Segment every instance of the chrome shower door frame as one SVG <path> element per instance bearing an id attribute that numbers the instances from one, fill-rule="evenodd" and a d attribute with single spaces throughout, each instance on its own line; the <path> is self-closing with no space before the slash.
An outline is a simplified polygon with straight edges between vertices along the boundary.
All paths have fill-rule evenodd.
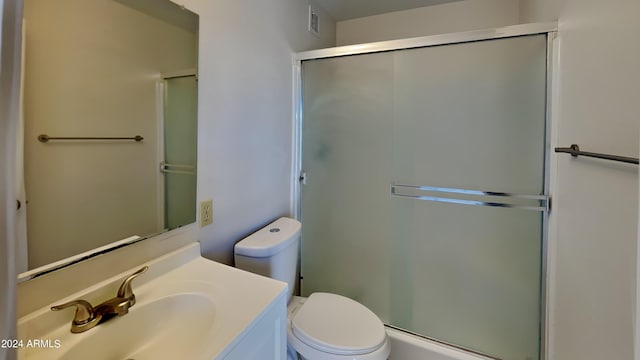
<path id="1" fill-rule="evenodd" d="M 550 339 L 549 316 L 551 312 L 549 306 L 549 247 L 550 217 L 552 213 L 551 204 L 552 179 L 555 175 L 556 161 L 551 155 L 557 143 L 555 135 L 556 121 L 556 113 L 553 104 L 554 94 L 557 90 L 556 76 L 557 62 L 557 22 L 552 22 L 516 25 L 497 28 L 386 41 L 376 42 L 300 52 L 293 56 L 293 108 L 292 177 L 290 212 L 299 221 L 301 217 L 301 184 L 306 180 L 302 170 L 302 131 L 303 123 L 302 78 L 302 61 L 347 56 L 447 45 L 542 34 L 547 35 L 546 84 L 546 106 L 544 160 L 544 195 L 547 199 L 543 209 L 542 234 L 540 313 L 540 360 L 549 359 L 550 347 Z"/>

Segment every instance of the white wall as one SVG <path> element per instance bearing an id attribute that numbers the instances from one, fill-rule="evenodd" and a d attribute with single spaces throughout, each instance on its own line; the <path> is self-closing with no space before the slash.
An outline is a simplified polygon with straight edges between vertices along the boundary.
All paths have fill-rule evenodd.
<path id="1" fill-rule="evenodd" d="M 397 39 L 496 27 L 518 24 L 519 8 L 518 0 L 466 0 L 437 5 L 338 22 L 337 27 L 337 46 Z"/>
<path id="2" fill-rule="evenodd" d="M 555 229 L 550 244 L 550 359 L 564 360 L 631 359 L 633 355 L 633 315 L 635 304 L 635 271 L 638 222 L 638 167 L 555 154 L 557 162 L 552 220 Z M 562 146 L 578 143 L 584 150 L 634 156 L 638 153 L 640 74 L 638 67 L 640 45 L 637 38 L 640 33 L 640 2 L 633 0 L 600 1 L 596 0 L 523 0 L 521 4 L 521 21 L 526 22 L 559 19 L 559 69 L 554 104 L 557 108 L 557 143 Z"/>
<path id="3" fill-rule="evenodd" d="M 21 0 L 0 0 L 0 167 L 3 171 L 0 176 L 0 290 L 0 339 L 15 339 L 16 274 L 14 258 L 15 244 L 15 237 L 14 220 L 16 208 L 15 189 L 14 185 L 15 177 L 14 171 L 15 153 L 15 138 L 18 113 L 18 102 L 20 74 Z M 4 347 L 0 347 L 0 359 L 15 359 L 15 352 Z"/>
<path id="4" fill-rule="evenodd" d="M 335 37 L 334 26 L 326 14 L 321 14 L 321 35 L 319 39 L 307 31 L 308 2 L 299 0 L 252 1 L 248 0 L 184 0 L 184 5 L 200 15 L 198 179 L 198 200 L 213 199 L 213 224 L 201 229 L 200 238 L 203 255 L 227 263 L 232 263 L 233 245 L 243 237 L 274 219 L 290 213 L 293 86 L 293 52 L 333 46 Z"/>
<path id="5" fill-rule="evenodd" d="M 156 184 L 159 175 L 157 158 L 158 134 L 156 84 L 163 73 L 196 67 L 196 34 L 157 19 L 110 0 L 26 0 L 25 5 L 26 39 L 25 114 L 25 173 L 28 210 L 29 267 L 34 268 L 133 235 L 145 235 L 157 232 L 160 228 L 157 216 L 158 202 Z M 43 133 L 53 136 L 144 136 L 143 142 L 63 142 L 41 143 L 35 139 Z"/>

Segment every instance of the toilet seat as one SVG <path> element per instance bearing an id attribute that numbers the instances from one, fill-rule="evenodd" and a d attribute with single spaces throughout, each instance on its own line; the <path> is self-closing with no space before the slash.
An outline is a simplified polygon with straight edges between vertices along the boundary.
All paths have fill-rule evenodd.
<path id="1" fill-rule="evenodd" d="M 361 304 L 348 298 L 339 295 L 326 293 L 314 293 L 305 301 L 298 301 L 290 312 L 289 327 L 289 341 L 297 351 L 307 358 L 314 358 L 305 354 L 312 352 L 320 354 L 322 359 L 339 359 L 343 358 L 356 359 L 386 359 L 389 352 L 389 346 L 384 326 L 378 317 L 370 310 Z"/>

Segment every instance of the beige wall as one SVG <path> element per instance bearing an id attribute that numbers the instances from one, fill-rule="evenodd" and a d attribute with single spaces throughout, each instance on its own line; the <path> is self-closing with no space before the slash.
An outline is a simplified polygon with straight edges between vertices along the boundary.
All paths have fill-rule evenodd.
<path id="1" fill-rule="evenodd" d="M 557 162 L 554 191 L 553 230 L 550 246 L 550 341 L 551 359 L 564 360 L 631 359 L 633 355 L 633 319 L 635 304 L 635 272 L 638 223 L 638 166 L 618 164 L 588 159 L 574 159 L 565 155 L 555 155 Z M 559 65 L 554 100 L 557 115 L 556 124 L 557 144 L 563 147 L 577 142 L 584 150 L 632 156 L 638 153 L 640 123 L 638 99 L 640 92 L 640 74 L 638 67 L 640 48 L 637 37 L 640 32 L 640 2 L 633 0 L 600 1 L 596 0 L 523 0 L 521 6 L 522 22 L 559 20 Z"/>
<path id="2" fill-rule="evenodd" d="M 520 22 L 523 23 L 539 22 L 554 21 L 558 20 L 559 11 L 564 1 L 562 0 L 558 1 L 538 0 L 519 0 L 519 12 Z"/>
<path id="3" fill-rule="evenodd" d="M 26 46 L 25 111 L 25 172 L 28 207 L 29 264 L 32 268 L 133 235 L 146 235 L 157 231 L 157 144 L 156 83 L 161 73 L 195 67 L 196 35 L 143 14 L 110 0 L 26 0 L 25 17 L 27 25 Z M 144 136 L 144 142 L 59 142 L 44 144 L 35 139 L 42 133 L 52 136 Z"/>
<path id="4" fill-rule="evenodd" d="M 398 39 L 496 27 L 517 24 L 519 19 L 519 3 L 515 0 L 467 0 L 461 1 L 361 18 L 338 22 L 337 27 L 337 46 L 379 41 Z"/>
<path id="5" fill-rule="evenodd" d="M 184 5 L 200 14 L 200 39 L 198 173 L 198 200 L 213 199 L 213 224 L 201 229 L 199 239 L 204 256 L 228 263 L 233 263 L 233 245 L 242 238 L 278 217 L 290 214 L 294 85 L 293 56 L 295 52 L 333 46 L 335 37 L 334 24 L 326 14 L 320 13 L 322 34 L 318 38 L 307 31 L 308 2 L 304 0 L 282 0 L 260 1 L 238 0 L 183 0 Z"/>

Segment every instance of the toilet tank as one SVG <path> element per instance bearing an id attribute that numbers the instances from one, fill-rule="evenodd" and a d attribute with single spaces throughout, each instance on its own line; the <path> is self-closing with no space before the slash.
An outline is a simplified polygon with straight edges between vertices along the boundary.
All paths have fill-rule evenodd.
<path id="1" fill-rule="evenodd" d="M 298 258 L 301 223 L 294 219 L 282 217 L 240 241 L 234 247 L 235 267 L 248 271 L 288 283 L 288 300 L 292 297 L 297 277 L 297 262 Z"/>

